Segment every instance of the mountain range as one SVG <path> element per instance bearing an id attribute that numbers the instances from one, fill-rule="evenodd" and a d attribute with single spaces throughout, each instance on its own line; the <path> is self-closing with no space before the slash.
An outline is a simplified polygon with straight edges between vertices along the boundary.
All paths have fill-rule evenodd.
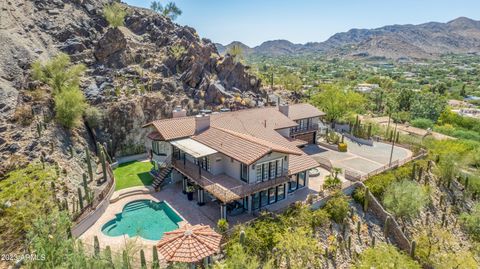
<path id="1" fill-rule="evenodd" d="M 480 52 L 480 22 L 466 17 L 460 17 L 446 23 L 432 22 L 416 25 L 409 24 L 403 25 L 391 25 L 373 29 L 352 29 L 346 32 L 336 33 L 324 42 L 311 42 L 304 44 L 295 44 L 287 40 L 277 40 L 267 41 L 258 46 L 251 48 L 240 42 L 236 41 L 226 45 L 216 44 L 219 53 L 224 53 L 235 44 L 241 46 L 246 55 L 280 56 L 309 53 L 321 53 L 327 56 L 353 58 L 402 59 L 433 59 L 443 54 L 452 53 L 463 54 Z"/>

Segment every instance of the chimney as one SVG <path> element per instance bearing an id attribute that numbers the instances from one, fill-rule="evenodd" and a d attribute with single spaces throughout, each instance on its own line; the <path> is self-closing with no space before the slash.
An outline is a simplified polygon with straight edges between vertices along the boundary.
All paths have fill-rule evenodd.
<path id="1" fill-rule="evenodd" d="M 288 117 L 289 111 L 289 105 L 284 103 L 283 104 L 279 104 L 278 109 L 279 107 L 279 111 L 283 114 Z"/>
<path id="2" fill-rule="evenodd" d="M 176 106 L 174 110 L 172 112 L 172 118 L 174 118 L 185 117 L 187 112 L 186 111 L 186 110 L 181 108 L 181 106 Z"/>
<path id="3" fill-rule="evenodd" d="M 210 127 L 210 115 L 206 114 L 195 115 L 195 133 L 200 133 Z"/>

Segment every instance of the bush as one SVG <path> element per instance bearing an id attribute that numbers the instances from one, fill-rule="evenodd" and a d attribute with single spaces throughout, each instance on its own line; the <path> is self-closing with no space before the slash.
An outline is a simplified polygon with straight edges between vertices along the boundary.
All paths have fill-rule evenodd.
<path id="1" fill-rule="evenodd" d="M 87 105 L 86 106 L 85 98 L 82 92 L 76 87 L 73 87 L 69 89 L 65 89 L 55 97 L 55 104 L 56 118 L 58 122 L 62 125 L 67 128 L 72 128 L 77 126 L 80 122 L 81 117 Z"/>
<path id="2" fill-rule="evenodd" d="M 343 193 L 340 192 L 336 194 L 326 203 L 325 208 L 325 209 L 330 216 L 330 218 L 334 221 L 341 224 L 348 215 L 349 211 L 349 204 L 347 198 Z"/>
<path id="3" fill-rule="evenodd" d="M 421 185 L 414 181 L 407 180 L 403 180 L 399 182 L 395 182 L 390 185 L 386 191 L 383 199 L 383 203 L 387 210 L 395 214 L 395 216 L 402 218 L 410 218 L 418 214 L 423 207 L 427 204 L 428 200 L 428 196 L 426 192 Z"/>
<path id="4" fill-rule="evenodd" d="M 338 146 L 338 150 L 341 152 L 347 152 L 347 144 L 345 143 L 339 143 Z"/>
<path id="5" fill-rule="evenodd" d="M 88 123 L 91 128 L 95 128 L 99 126 L 100 122 L 102 121 L 103 115 L 101 111 L 95 107 L 88 106 L 85 110 L 84 114 L 86 122 Z"/>
<path id="6" fill-rule="evenodd" d="M 227 220 L 222 218 L 223 219 L 219 219 L 217 223 L 217 227 L 218 231 L 222 234 L 225 234 L 229 228 L 229 224 L 228 224 Z"/>
<path id="7" fill-rule="evenodd" d="M 476 240 L 480 240 L 480 203 L 477 203 L 474 207 L 471 213 L 462 213 L 460 217 L 460 218 L 462 225 L 469 234 Z"/>
<path id="8" fill-rule="evenodd" d="M 28 105 L 17 106 L 14 115 L 14 119 L 15 121 L 20 123 L 22 126 L 26 126 L 30 125 L 33 121 L 34 115 L 33 117 L 32 108 L 30 105 Z"/>
<path id="9" fill-rule="evenodd" d="M 109 24 L 110 27 L 115 27 L 113 28 L 119 27 L 124 25 L 124 21 L 127 14 L 127 12 L 125 8 L 120 4 L 116 2 L 114 3 L 105 5 L 103 10 L 103 14 L 105 18 Z"/>
<path id="10" fill-rule="evenodd" d="M 337 177 L 333 177 L 335 176 L 328 175 L 325 180 L 323 186 L 324 189 L 328 190 L 332 190 L 341 188 L 341 180 Z"/>
<path id="11" fill-rule="evenodd" d="M 434 123 L 432 120 L 424 118 L 418 118 L 416 119 L 415 119 L 410 122 L 412 126 L 419 128 L 424 129 L 432 128 L 434 124 Z"/>
<path id="12" fill-rule="evenodd" d="M 393 246 L 389 244 L 385 243 L 381 243 L 376 246 L 368 248 L 361 253 L 358 261 L 354 267 L 358 269 L 383 268 L 389 268 L 420 269 L 421 267 L 418 263 L 405 254 L 400 252 Z"/>

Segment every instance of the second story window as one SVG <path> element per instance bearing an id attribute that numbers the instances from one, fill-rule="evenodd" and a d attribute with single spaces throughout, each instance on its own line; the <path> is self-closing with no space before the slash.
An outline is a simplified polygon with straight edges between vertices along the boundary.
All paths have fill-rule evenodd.
<path id="1" fill-rule="evenodd" d="M 161 141 L 152 141 L 152 150 L 154 154 L 161 156 L 166 156 L 167 151 L 167 147 L 166 143 L 162 143 Z"/>
<path id="2" fill-rule="evenodd" d="M 246 164 L 241 163 L 241 180 L 245 182 L 248 182 L 248 165 L 244 165 Z"/>
<path id="3" fill-rule="evenodd" d="M 282 159 L 277 159 L 279 160 L 275 160 L 268 162 L 266 162 L 259 164 L 256 165 L 256 181 L 259 182 L 265 181 L 270 179 L 274 179 L 282 174 L 283 164 Z"/>

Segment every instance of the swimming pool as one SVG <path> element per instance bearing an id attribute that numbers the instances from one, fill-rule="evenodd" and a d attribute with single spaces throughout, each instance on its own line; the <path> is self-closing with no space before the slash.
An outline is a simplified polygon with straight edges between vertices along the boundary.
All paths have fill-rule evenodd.
<path id="1" fill-rule="evenodd" d="M 103 225 L 102 230 L 103 233 L 109 236 L 116 236 L 127 235 L 131 237 L 136 236 L 151 240 L 159 240 L 165 232 L 171 231 L 176 229 L 179 227 L 178 223 L 184 220 L 165 202 L 156 202 L 149 200 L 138 200 L 127 203 L 124 207 L 121 213 L 116 214 L 116 217 Z"/>

